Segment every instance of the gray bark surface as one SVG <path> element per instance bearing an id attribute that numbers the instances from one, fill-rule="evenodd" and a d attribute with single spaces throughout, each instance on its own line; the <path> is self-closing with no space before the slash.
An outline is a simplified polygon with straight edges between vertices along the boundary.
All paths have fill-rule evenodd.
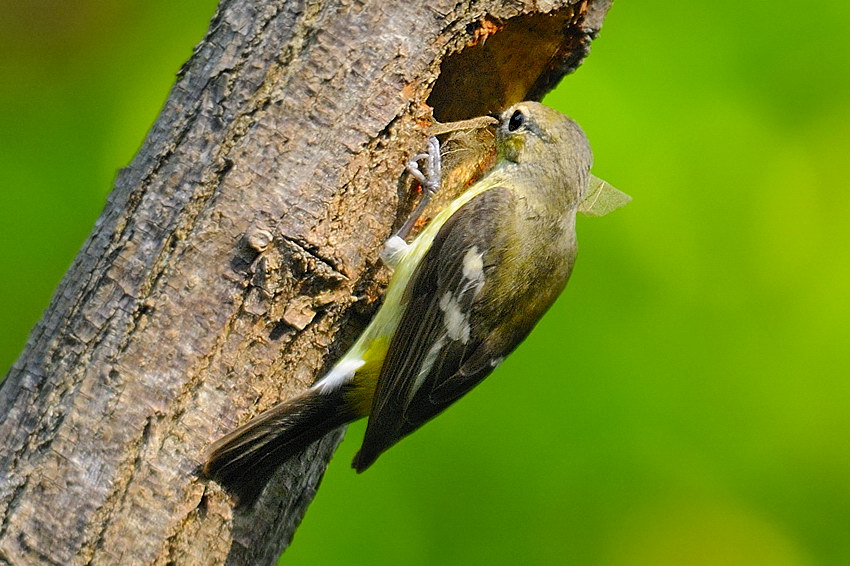
<path id="1" fill-rule="evenodd" d="M 410 184 L 402 169 L 407 158 L 422 147 L 432 115 L 443 121 L 473 117 L 527 98 L 538 98 L 581 62 L 611 0 L 514 1 L 394 0 L 331 1 L 223 0 L 206 36 L 182 70 L 159 117 L 131 165 L 121 171 L 102 214 L 0 389 L 0 564 L 272 564 L 288 544 L 311 499 L 343 431 L 331 435 L 285 465 L 255 508 L 235 511 L 230 496 L 196 475 L 209 443 L 266 408 L 304 389 L 343 352 L 376 307 L 386 276 L 377 253 L 395 225 Z"/>

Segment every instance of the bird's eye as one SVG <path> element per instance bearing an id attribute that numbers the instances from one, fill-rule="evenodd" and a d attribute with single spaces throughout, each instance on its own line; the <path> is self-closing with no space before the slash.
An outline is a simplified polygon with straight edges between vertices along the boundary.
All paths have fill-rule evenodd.
<path id="1" fill-rule="evenodd" d="M 524 125 L 526 119 L 524 115 L 520 110 L 516 110 L 512 115 L 509 120 L 508 125 L 508 132 L 514 132 L 522 126 Z"/>

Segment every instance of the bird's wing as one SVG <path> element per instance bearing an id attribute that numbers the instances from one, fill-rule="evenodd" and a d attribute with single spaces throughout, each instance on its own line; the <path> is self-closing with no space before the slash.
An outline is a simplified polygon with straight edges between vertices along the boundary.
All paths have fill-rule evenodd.
<path id="1" fill-rule="evenodd" d="M 488 310 L 487 286 L 492 285 L 493 271 L 500 262 L 512 225 L 508 219 L 499 231 L 498 221 L 512 218 L 510 211 L 514 205 L 513 193 L 505 188 L 497 187 L 485 191 L 472 199 L 449 218 L 439 230 L 424 258 L 417 267 L 405 292 L 406 307 L 391 343 L 378 380 L 363 444 L 353 466 L 359 471 L 365 469 L 385 450 L 443 410 L 482 380 L 498 365 L 500 352 L 491 352 L 486 339 L 493 323 L 482 311 Z"/>

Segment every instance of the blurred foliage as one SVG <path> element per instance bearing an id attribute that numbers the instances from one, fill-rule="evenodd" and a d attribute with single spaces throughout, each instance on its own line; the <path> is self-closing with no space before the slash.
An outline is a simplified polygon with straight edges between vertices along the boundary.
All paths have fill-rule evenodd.
<path id="1" fill-rule="evenodd" d="M 704 564 L 793 566 L 850 563 L 850 379 L 850 196 L 847 167 L 850 144 L 850 5 L 834 0 L 806 6 L 788 1 L 690 3 L 616 2 L 589 59 L 546 100 L 582 123 L 596 151 L 595 173 L 635 197 L 629 207 L 603 218 L 579 221 L 580 257 L 569 289 L 524 345 L 477 391 L 392 450 L 362 477 L 347 469 L 364 427 L 353 425 L 283 562 L 289 564 L 565 564 L 610 566 Z M 0 335 L 0 366 L 10 366 L 98 214 L 117 168 L 128 163 L 161 106 L 176 72 L 204 31 L 216 4 L 211 0 L 15 1 L 0 9 L 0 225 L 4 322 Z"/>

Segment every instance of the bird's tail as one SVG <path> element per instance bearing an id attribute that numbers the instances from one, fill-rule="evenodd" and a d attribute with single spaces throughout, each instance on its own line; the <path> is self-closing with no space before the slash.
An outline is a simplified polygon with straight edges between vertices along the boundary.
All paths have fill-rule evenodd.
<path id="1" fill-rule="evenodd" d="M 312 389 L 298 397 L 269 409 L 213 444 L 203 470 L 205 476 L 218 482 L 230 492 L 238 497 L 239 505 L 251 505 L 255 501 L 278 467 L 291 457 L 295 456 L 328 433 L 356 418 L 346 402 L 344 386 L 330 392 L 322 392 Z"/>

